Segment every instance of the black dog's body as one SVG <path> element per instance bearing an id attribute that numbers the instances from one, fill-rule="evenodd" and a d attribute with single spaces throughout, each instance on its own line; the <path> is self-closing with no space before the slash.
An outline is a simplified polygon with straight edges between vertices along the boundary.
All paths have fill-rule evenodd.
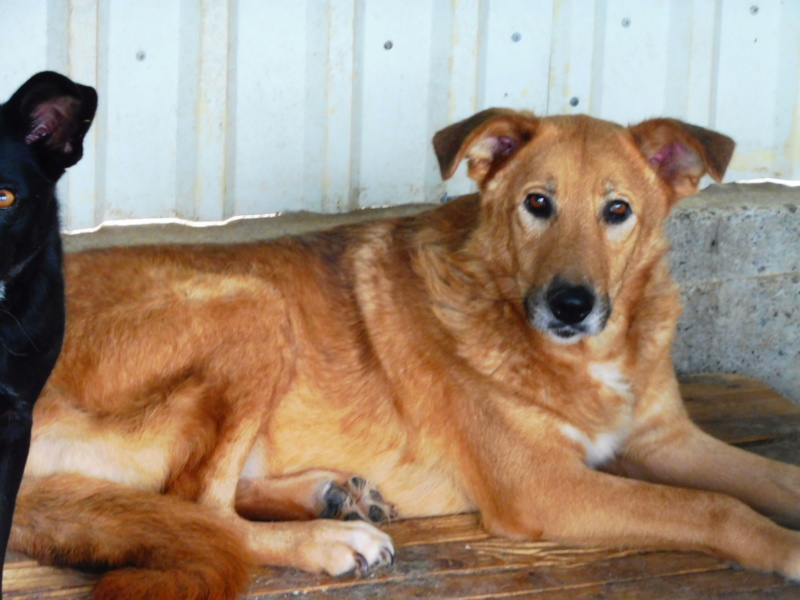
<path id="1" fill-rule="evenodd" d="M 82 154 L 82 140 L 92 121 L 98 98 L 92 88 L 79 85 L 56 73 L 46 72 L 33 76 L 0 109 L 0 554 L 0 571 L 9 534 L 16 497 L 24 469 L 30 443 L 33 407 L 59 355 L 64 331 L 64 287 L 62 273 L 62 255 L 55 185 L 65 169 L 79 160 Z"/>

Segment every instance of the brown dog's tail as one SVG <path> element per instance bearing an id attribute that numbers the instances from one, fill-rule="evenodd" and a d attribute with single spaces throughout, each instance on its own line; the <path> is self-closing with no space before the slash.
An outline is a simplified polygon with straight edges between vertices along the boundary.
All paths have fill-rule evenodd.
<path id="1" fill-rule="evenodd" d="M 95 589 L 94 598 L 100 600 L 124 598 L 134 600 L 156 599 L 232 600 L 245 588 L 253 561 L 240 540 L 224 521 L 199 505 L 165 495 L 135 490 L 118 484 L 77 475 L 61 474 L 23 483 L 17 502 L 10 547 L 28 554 L 47 564 L 114 569 L 100 580 Z"/>

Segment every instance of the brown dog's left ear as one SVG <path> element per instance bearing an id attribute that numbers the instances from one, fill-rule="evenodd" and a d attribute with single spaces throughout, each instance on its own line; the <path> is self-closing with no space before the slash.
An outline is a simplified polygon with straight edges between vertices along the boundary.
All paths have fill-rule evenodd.
<path id="1" fill-rule="evenodd" d="M 707 173 L 717 182 L 721 180 L 730 161 L 735 145 L 732 139 L 722 134 L 673 119 L 653 119 L 641 123 L 630 128 L 632 135 L 646 158 L 662 179 L 672 187 L 675 195 L 673 201 L 677 201 L 696 192 L 701 177 Z"/>
<path id="2" fill-rule="evenodd" d="M 480 184 L 485 183 L 497 169 L 533 137 L 538 121 L 532 114 L 506 109 L 492 108 L 480 112 L 469 118 L 448 127 L 436 133 L 433 139 L 433 144 L 443 179 L 450 179 L 463 158 L 468 158 L 468 175 Z"/>

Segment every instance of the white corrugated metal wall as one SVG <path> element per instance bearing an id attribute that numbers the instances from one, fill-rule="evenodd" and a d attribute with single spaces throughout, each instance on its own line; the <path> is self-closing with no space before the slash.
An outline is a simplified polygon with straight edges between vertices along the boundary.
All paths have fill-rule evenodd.
<path id="1" fill-rule="evenodd" d="M 525 107 L 541 114 L 584 112 L 625 123 L 664 114 L 725 131 L 739 142 L 729 178 L 775 177 L 800 180 L 800 0 L 254 0 L 0 0 L 3 42 L 0 46 L 0 97 L 6 97 L 36 70 L 55 69 L 98 88 L 102 105 L 83 160 L 61 186 L 66 228 L 86 228 L 105 220 L 172 216 L 213 221 L 231 216 L 303 209 L 332 212 L 367 206 L 427 201 L 468 189 L 463 174 L 446 186 L 440 182 L 429 140 L 435 130 L 487 106 Z"/>

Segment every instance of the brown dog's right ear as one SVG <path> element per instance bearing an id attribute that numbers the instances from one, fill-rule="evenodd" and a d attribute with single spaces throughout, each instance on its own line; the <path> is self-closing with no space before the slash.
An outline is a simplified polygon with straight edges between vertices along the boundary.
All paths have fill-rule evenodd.
<path id="1" fill-rule="evenodd" d="M 505 109 L 492 108 L 480 112 L 469 118 L 452 125 L 436 133 L 433 139 L 433 144 L 443 179 L 449 179 L 454 173 L 462 159 L 467 158 L 469 177 L 481 184 L 485 183 L 494 172 L 533 137 L 538 121 L 532 114 Z"/>
<path id="2" fill-rule="evenodd" d="M 673 203 L 697 192 L 700 179 L 706 172 L 717 182 L 721 181 L 731 159 L 735 146 L 733 139 L 720 133 L 673 119 L 660 118 L 648 120 L 629 128 L 642 153 L 659 176 L 673 189 Z"/>

